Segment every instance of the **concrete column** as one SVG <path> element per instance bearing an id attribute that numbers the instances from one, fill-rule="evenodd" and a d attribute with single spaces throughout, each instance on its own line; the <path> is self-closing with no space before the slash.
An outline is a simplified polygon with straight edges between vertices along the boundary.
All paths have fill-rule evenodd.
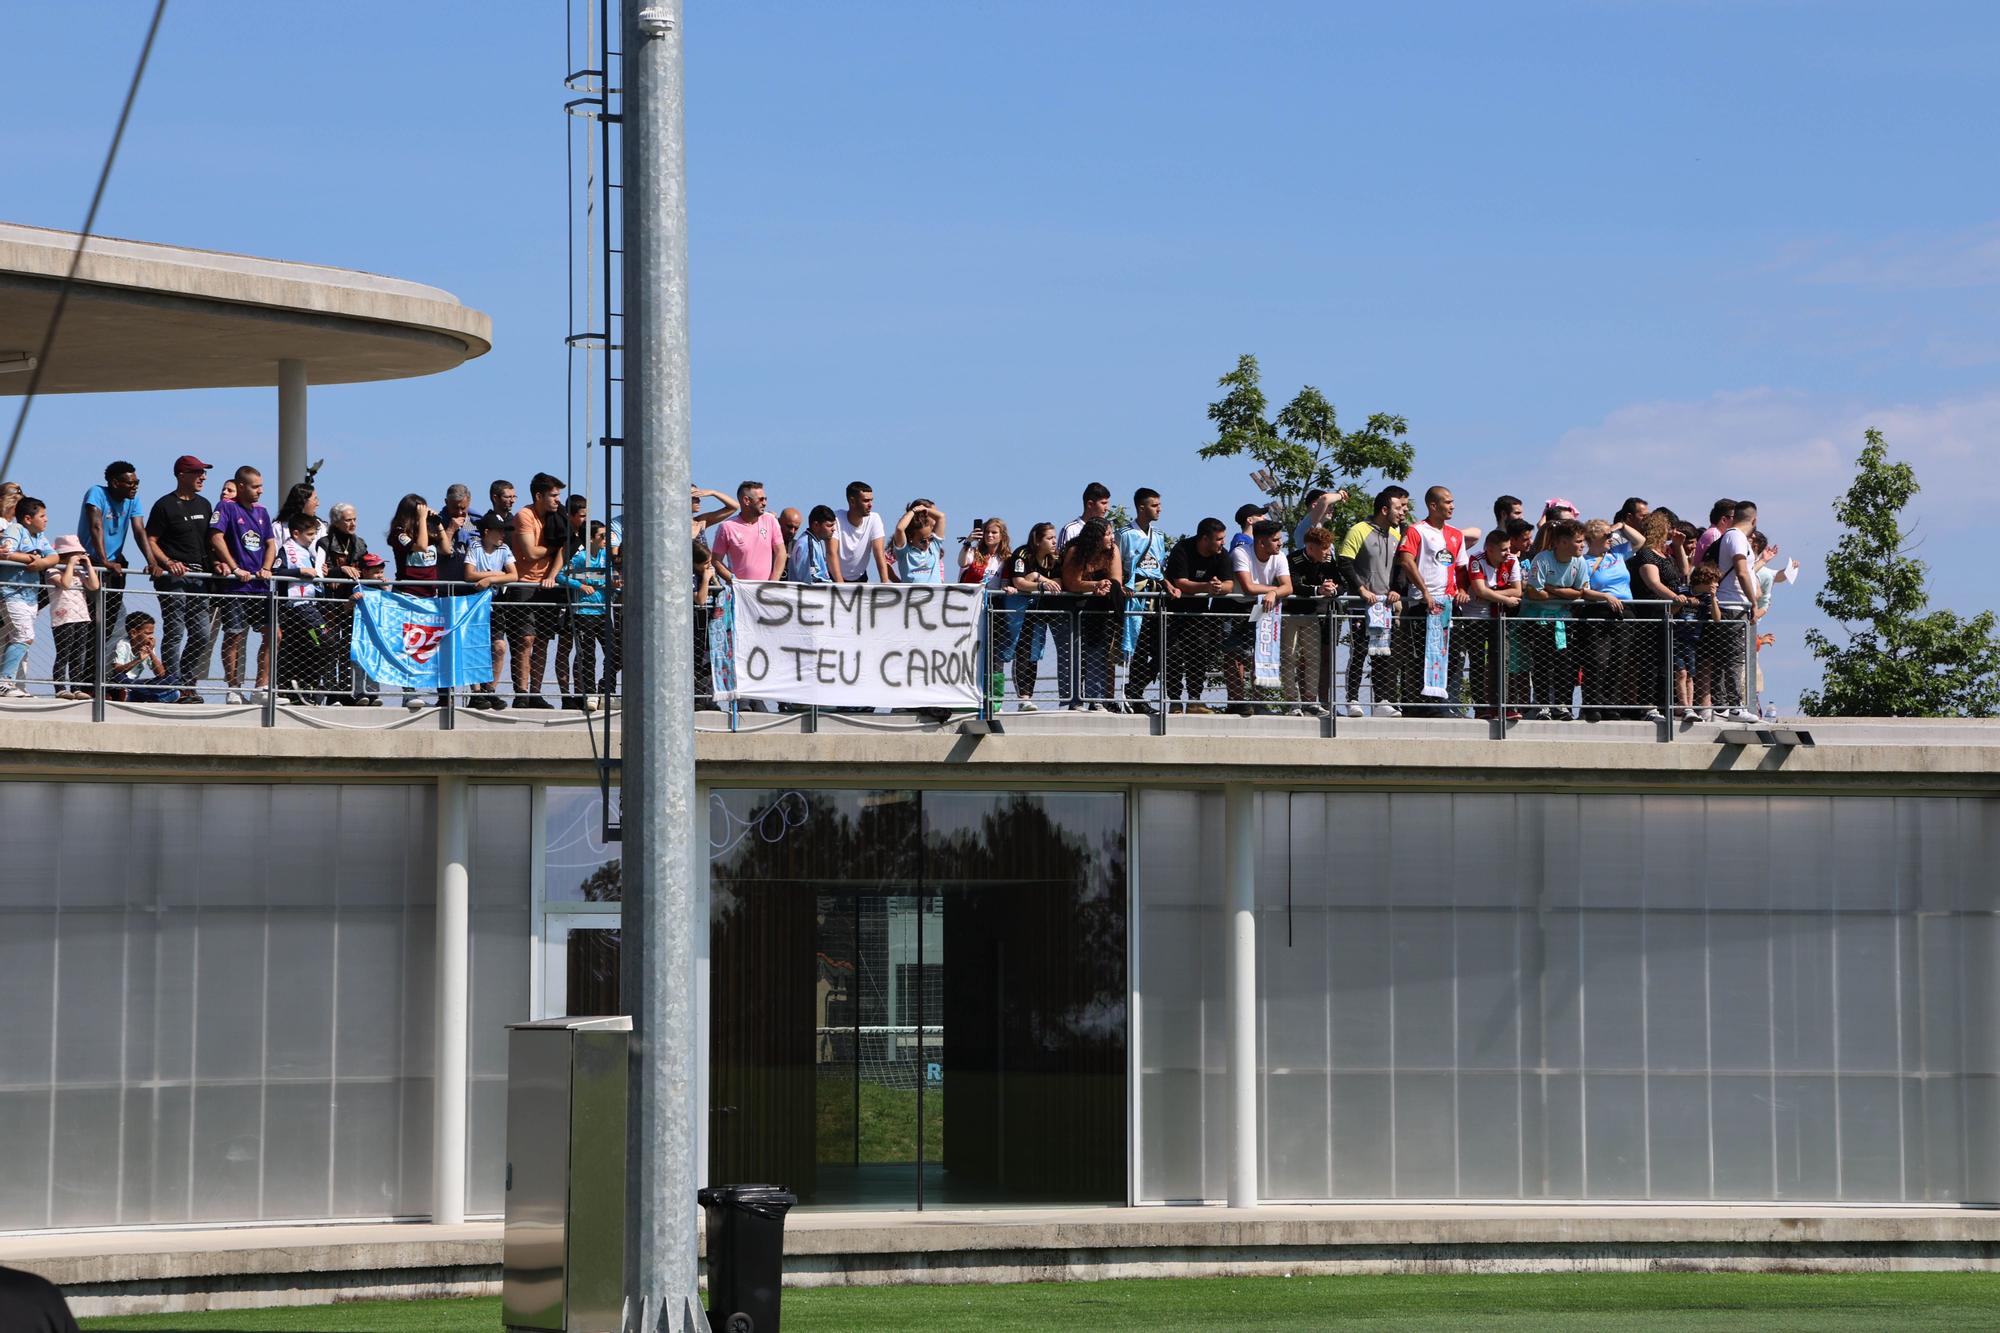
<path id="1" fill-rule="evenodd" d="M 278 364 L 279 412 L 278 475 L 274 484 L 267 479 L 266 497 L 274 512 L 292 485 L 303 480 L 307 465 L 307 378 L 305 361 L 296 359 L 281 359 Z"/>
<path id="2" fill-rule="evenodd" d="M 467 1045 L 469 998 L 469 799 L 465 780 L 457 777 L 439 777 L 436 794 L 436 869 L 435 1055 L 432 1219 L 436 1224 L 458 1224 L 464 1221 L 468 1054 Z"/>
<path id="3" fill-rule="evenodd" d="M 1231 1207 L 1255 1207 L 1258 1203 L 1257 992 L 1255 897 L 1257 834 L 1257 793 L 1246 782 L 1225 785 L 1225 879 L 1228 902 L 1227 993 L 1229 1140 L 1228 1202 Z"/>

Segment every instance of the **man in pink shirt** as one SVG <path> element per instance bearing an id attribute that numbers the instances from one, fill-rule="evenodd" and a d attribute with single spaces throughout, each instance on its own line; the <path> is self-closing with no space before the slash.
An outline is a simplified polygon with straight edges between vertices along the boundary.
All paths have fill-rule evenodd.
<path id="1" fill-rule="evenodd" d="M 709 542 L 712 553 L 733 578 L 753 581 L 780 580 L 784 577 L 786 556 L 781 527 L 776 516 L 767 512 L 765 491 L 761 481 L 744 481 L 738 487 L 737 494 L 740 507 L 737 513 L 709 530 Z"/>

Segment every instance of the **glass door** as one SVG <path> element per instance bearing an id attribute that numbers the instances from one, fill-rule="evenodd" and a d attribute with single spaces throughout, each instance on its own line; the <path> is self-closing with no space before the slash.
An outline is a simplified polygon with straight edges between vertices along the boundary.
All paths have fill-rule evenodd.
<path id="1" fill-rule="evenodd" d="M 937 1158 L 928 1148 L 924 1035 L 927 1020 L 934 1018 L 935 996 L 926 994 L 922 897 L 831 892 L 817 897 L 818 920 L 815 1052 L 816 1204 L 852 1207 L 902 1207 L 921 1194 L 924 1164 Z"/>
<path id="2" fill-rule="evenodd" d="M 809 1205 L 882 1209 L 1070 1201 L 1121 1202 L 1125 1193 L 1125 963 L 1124 800 L 1119 793 L 1068 793 L 1053 799 L 1019 792 L 719 791 L 711 813 L 710 1180 L 782 1183 Z"/>

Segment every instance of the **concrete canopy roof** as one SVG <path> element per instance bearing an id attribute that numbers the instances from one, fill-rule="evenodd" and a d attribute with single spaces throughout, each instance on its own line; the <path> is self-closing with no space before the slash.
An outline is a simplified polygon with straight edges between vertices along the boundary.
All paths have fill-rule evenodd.
<path id="1" fill-rule="evenodd" d="M 356 271 L 94 236 L 88 243 L 39 392 L 65 393 L 275 385 L 280 359 L 300 359 L 314 384 L 362 382 L 422 376 L 447 370 L 490 350 L 491 320 L 440 289 Z M 0 357 L 38 351 L 77 240 L 77 234 L 0 222 Z M 0 395 L 24 394 L 30 374 L 0 374 Z"/>

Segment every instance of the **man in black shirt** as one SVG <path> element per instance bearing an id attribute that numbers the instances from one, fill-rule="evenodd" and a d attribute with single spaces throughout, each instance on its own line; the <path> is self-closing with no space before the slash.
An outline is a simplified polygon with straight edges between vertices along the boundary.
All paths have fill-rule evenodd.
<path id="1" fill-rule="evenodd" d="M 1331 702 L 1330 671 L 1334 658 L 1330 633 L 1333 622 L 1328 613 L 1331 598 L 1340 591 L 1341 577 L 1334 554 L 1334 535 L 1330 529 L 1316 525 L 1306 529 L 1302 545 L 1287 556 L 1295 594 L 1283 607 L 1282 651 L 1287 687 L 1307 712 L 1324 715 L 1324 709 Z"/>
<path id="2" fill-rule="evenodd" d="M 1219 622 L 1210 616 L 1211 598 L 1228 594 L 1235 587 L 1231 563 L 1223 542 L 1226 528 L 1220 518 L 1202 518 L 1194 537 L 1178 542 L 1169 555 L 1165 571 L 1166 580 L 1180 595 L 1167 602 L 1168 613 L 1183 617 L 1166 630 L 1167 638 L 1162 653 L 1166 663 L 1166 687 L 1169 711 L 1173 711 L 1185 695 L 1186 702 L 1178 711 L 1204 714 L 1213 711 L 1200 701 L 1219 641 Z"/>
<path id="3" fill-rule="evenodd" d="M 209 608 L 217 603 L 196 594 L 213 589 L 205 577 L 210 568 L 210 525 L 214 508 L 201 493 L 210 465 L 192 455 L 183 455 L 174 462 L 176 489 L 154 502 L 142 534 L 160 603 L 159 652 L 165 681 L 181 686 L 178 702 L 199 703 L 202 698 L 193 686 L 206 674 L 211 644 Z"/>
<path id="4" fill-rule="evenodd" d="M 78 1326 L 70 1312 L 59 1288 L 45 1279 L 22 1270 L 0 1267 L 0 1328 L 9 1333 L 78 1333 Z"/>

